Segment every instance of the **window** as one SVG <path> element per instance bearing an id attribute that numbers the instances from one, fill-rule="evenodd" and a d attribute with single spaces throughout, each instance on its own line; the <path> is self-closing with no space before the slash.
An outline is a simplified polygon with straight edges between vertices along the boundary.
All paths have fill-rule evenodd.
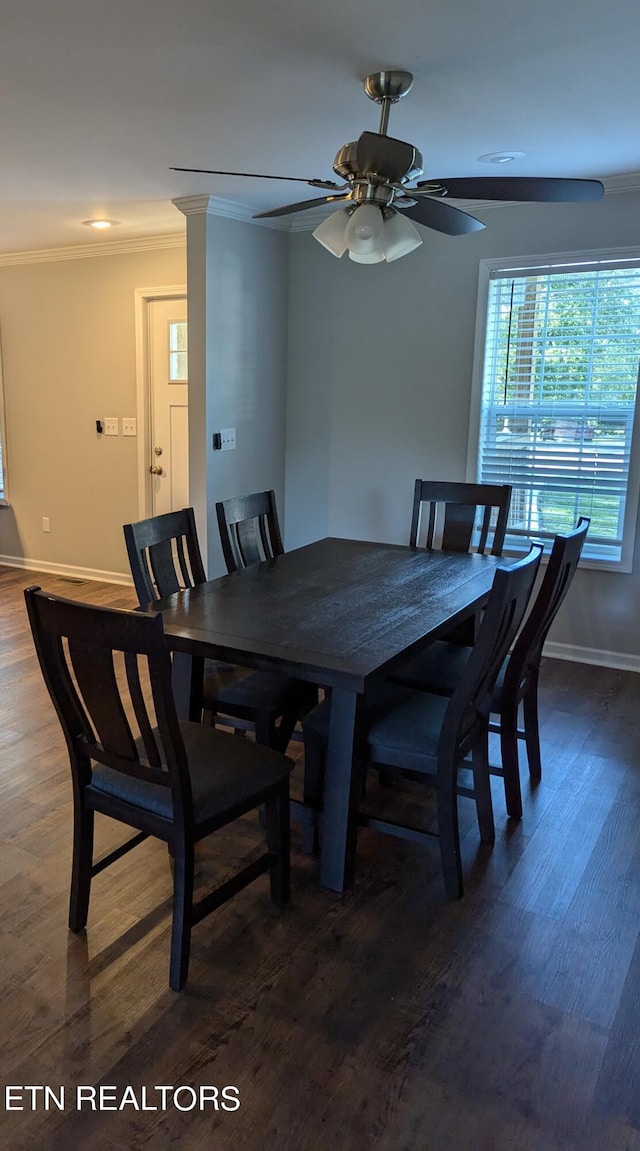
<path id="1" fill-rule="evenodd" d="M 186 382 L 188 378 L 187 325 L 187 321 L 170 321 L 169 326 L 169 382 Z"/>
<path id="2" fill-rule="evenodd" d="M 638 469 L 635 462 L 634 423 L 640 361 L 640 255 L 629 257 L 547 257 L 534 263 L 486 261 L 482 263 L 474 399 L 476 419 L 472 420 L 470 471 L 479 481 L 514 485 L 507 540 L 514 547 L 526 537 L 547 538 L 572 528 L 581 514 L 592 518 L 584 556 L 598 565 L 631 571 L 638 500 Z"/>

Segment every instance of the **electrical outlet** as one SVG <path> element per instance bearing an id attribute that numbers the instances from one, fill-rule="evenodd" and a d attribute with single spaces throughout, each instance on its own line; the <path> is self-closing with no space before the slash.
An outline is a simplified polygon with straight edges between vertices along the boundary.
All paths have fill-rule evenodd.
<path id="1" fill-rule="evenodd" d="M 119 418 L 105 418 L 104 423 L 104 434 L 107 436 L 117 436 L 119 433 Z"/>
<path id="2" fill-rule="evenodd" d="M 50 518 L 47 516 L 42 516 L 42 528 L 43 532 L 48 533 L 50 532 Z"/>
<path id="3" fill-rule="evenodd" d="M 236 428 L 226 428 L 220 430 L 221 443 L 220 450 L 225 451 L 236 449 Z"/>
<path id="4" fill-rule="evenodd" d="M 136 423 L 136 418 L 122 418 L 122 436 L 136 436 L 137 432 Z"/>

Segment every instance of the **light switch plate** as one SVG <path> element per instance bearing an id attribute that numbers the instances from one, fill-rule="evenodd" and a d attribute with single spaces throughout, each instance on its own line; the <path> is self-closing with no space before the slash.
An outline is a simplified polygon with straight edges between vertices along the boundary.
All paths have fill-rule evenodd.
<path id="1" fill-rule="evenodd" d="M 221 442 L 221 450 L 223 451 L 236 450 L 236 428 L 225 428 L 220 430 Z"/>
<path id="2" fill-rule="evenodd" d="M 136 436 L 137 432 L 136 423 L 136 418 L 122 418 L 122 436 Z"/>
<path id="3" fill-rule="evenodd" d="M 119 418 L 105 418 L 104 423 L 104 432 L 105 436 L 117 436 L 119 433 Z"/>

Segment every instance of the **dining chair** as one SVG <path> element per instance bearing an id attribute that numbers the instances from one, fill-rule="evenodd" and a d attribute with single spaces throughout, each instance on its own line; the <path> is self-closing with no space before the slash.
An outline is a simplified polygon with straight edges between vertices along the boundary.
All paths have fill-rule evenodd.
<path id="1" fill-rule="evenodd" d="M 518 755 L 518 739 L 525 742 L 530 776 L 534 780 L 541 779 L 541 758 L 538 707 L 538 688 L 541 658 L 545 640 L 570 587 L 581 556 L 590 520 L 582 516 L 573 532 L 556 535 L 538 592 L 510 654 L 506 656 L 493 689 L 490 710 L 499 720 L 490 722 L 489 730 L 500 735 L 501 765 L 491 767 L 492 774 L 503 776 L 507 811 L 511 818 L 522 818 L 522 802 Z M 442 641 L 438 641 L 405 663 L 393 677 L 395 683 L 415 689 L 451 696 L 464 671 L 472 649 Z M 518 727 L 520 704 L 522 708 L 523 728 Z"/>
<path id="2" fill-rule="evenodd" d="M 511 485 L 496 485 L 480 483 L 465 483 L 416 479 L 410 535 L 410 547 L 417 547 L 424 534 L 426 547 L 439 547 L 443 550 L 456 551 L 476 551 L 482 554 L 502 555 L 512 492 Z"/>
<path id="3" fill-rule="evenodd" d="M 226 723 L 235 721 L 241 731 L 247 724 L 255 726 L 256 741 L 285 752 L 302 707 L 307 686 L 293 679 L 274 672 L 253 672 L 249 669 L 213 660 L 205 660 L 201 701 L 202 707 L 214 719 L 219 716 Z M 206 577 L 198 540 L 193 508 L 186 508 L 124 525 L 124 534 L 130 566 L 140 606 L 144 609 L 155 602 L 180 590 L 205 582 Z"/>
<path id="4" fill-rule="evenodd" d="M 151 835 L 168 843 L 173 862 L 173 904 L 169 984 L 177 992 L 187 981 L 192 926 L 268 870 L 272 902 L 282 907 L 289 899 L 289 774 L 294 764 L 279 752 L 197 723 L 178 721 L 171 685 L 171 663 L 161 615 L 111 609 L 69 601 L 30 586 L 24 595 L 39 663 L 66 740 L 72 776 L 74 804 L 74 839 L 69 916 L 69 929 L 79 933 L 87 923 L 92 879 Z M 194 846 L 200 840 L 262 804 L 266 807 L 267 851 L 194 903 Z M 130 840 L 93 862 L 94 813 L 104 814 L 136 830 Z"/>
<path id="5" fill-rule="evenodd" d="M 216 510 L 223 552 L 229 575 L 242 570 L 252 565 L 285 554 L 278 519 L 275 491 L 269 490 L 216 502 Z M 318 691 L 314 685 L 300 683 L 300 718 L 318 702 Z M 298 737 L 295 730 L 292 737 Z"/>
<path id="6" fill-rule="evenodd" d="M 431 778 L 436 789 L 438 838 L 445 887 L 448 897 L 456 900 L 464 894 L 458 819 L 458 795 L 474 798 L 482 842 L 490 843 L 495 837 L 488 757 L 489 708 L 495 682 L 505 656 L 519 628 L 531 596 L 542 548 L 533 544 L 529 555 L 510 566 L 497 568 L 478 637 L 451 698 L 388 684 L 379 685 L 363 698 L 356 722 L 353 792 L 355 796 L 367 767 L 393 772 L 392 783 L 402 782 L 402 773 Z M 315 793 L 316 803 L 321 792 L 328 737 L 329 711 L 325 702 L 303 719 L 309 798 Z M 366 813 L 361 803 L 358 818 L 359 825 L 422 843 L 431 838 L 430 832 Z M 459 784 L 459 772 L 471 754 L 473 788 Z"/>
<path id="7" fill-rule="evenodd" d="M 222 548 L 228 572 L 234 572 L 284 553 L 279 523 L 274 489 L 233 498 L 215 503 Z"/>
<path id="8" fill-rule="evenodd" d="M 423 480 L 418 478 L 415 482 L 413 507 L 410 534 L 410 546 L 415 548 L 421 545 L 445 551 L 476 551 L 481 554 L 501 555 L 506 532 L 512 489 L 510 485 Z M 474 642 L 480 620 L 479 615 L 452 629 L 447 637 L 450 641 L 464 646 Z"/>

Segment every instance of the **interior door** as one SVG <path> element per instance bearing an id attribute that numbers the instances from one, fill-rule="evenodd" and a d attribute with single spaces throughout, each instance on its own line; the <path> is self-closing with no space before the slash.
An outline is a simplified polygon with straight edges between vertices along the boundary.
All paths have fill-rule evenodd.
<path id="1" fill-rule="evenodd" d="M 183 297 L 179 298 L 151 300 L 149 304 L 149 340 L 151 435 L 149 469 L 151 477 L 151 494 L 152 514 L 156 515 L 189 506 L 188 405 L 188 373 L 187 300 Z"/>

